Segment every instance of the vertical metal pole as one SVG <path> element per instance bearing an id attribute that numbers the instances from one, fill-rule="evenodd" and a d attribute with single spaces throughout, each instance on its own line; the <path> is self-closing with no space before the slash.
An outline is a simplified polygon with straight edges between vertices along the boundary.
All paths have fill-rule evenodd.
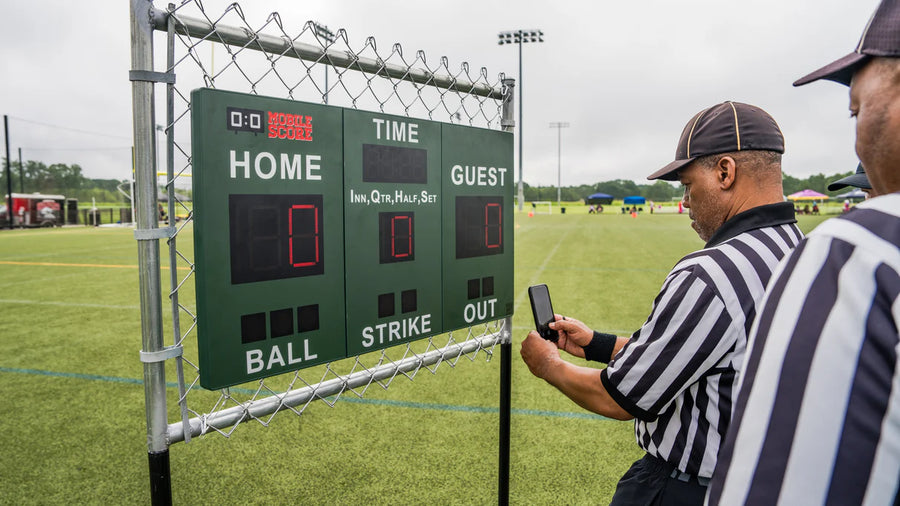
<path id="1" fill-rule="evenodd" d="M 135 189 L 135 151 L 133 145 L 131 148 L 132 161 L 132 165 L 131 167 L 132 173 L 130 176 L 130 200 L 131 204 L 132 218 L 131 222 L 132 226 L 136 226 L 137 216 L 136 218 Z"/>
<path id="2" fill-rule="evenodd" d="M 504 321 L 501 337 L 500 352 L 500 382 L 498 472 L 498 505 L 507 506 L 509 502 L 511 411 L 511 391 L 512 317 L 506 317 Z M 501 123 L 504 131 L 515 131 L 514 113 L 515 79 L 504 79 L 502 84 L 507 93 L 503 101 Z M 520 205 L 522 201 L 520 196 Z"/>
<path id="3" fill-rule="evenodd" d="M 13 206 L 10 161 L 9 139 L 8 116 L 4 114 L 5 147 L 6 145 L 6 172 L 8 197 L 7 204 L 7 208 L 8 228 L 13 230 Z"/>
<path id="4" fill-rule="evenodd" d="M 519 51 L 519 122 L 518 126 L 519 146 L 519 170 L 518 193 L 518 210 L 523 212 L 524 202 L 523 175 L 523 111 L 523 82 L 522 48 L 524 33 L 519 29 L 518 45 Z"/>
<path id="5" fill-rule="evenodd" d="M 134 80 L 132 84 L 133 122 L 136 194 L 137 230 L 158 229 L 158 224 L 154 131 L 155 123 L 153 82 Z M 164 361 L 143 363 L 151 501 L 155 505 L 172 503 L 171 482 L 167 436 L 166 390 Z M 159 244 L 158 240 L 138 240 L 139 277 L 142 338 L 142 351 L 147 354 L 163 350 Z M 157 14 L 150 0 L 130 0 L 131 68 L 135 71 L 153 71 L 152 17 Z"/>
<path id="6" fill-rule="evenodd" d="M 168 195 L 168 216 L 170 226 L 175 224 L 175 208 L 174 167 L 174 123 L 175 119 L 174 104 L 174 97 L 175 87 L 174 83 L 168 83 L 166 89 L 166 175 Z M 175 3 L 168 3 L 169 18 L 167 24 L 167 35 L 166 58 L 167 72 L 174 72 L 175 58 L 174 19 L 171 14 L 175 9 Z M 177 250 L 174 246 L 176 240 L 173 236 L 170 240 L 171 245 L 169 253 L 170 267 L 170 281 L 173 288 L 177 286 L 178 277 L 176 268 Z M 173 296 L 173 302 L 172 307 L 175 314 L 177 314 L 177 291 Z M 180 331 L 176 328 L 174 338 L 176 343 L 180 337 Z M 178 322 L 177 318 L 175 318 L 176 327 Z"/>
<path id="7" fill-rule="evenodd" d="M 170 225 L 175 226 L 174 150 L 174 123 L 175 119 L 174 104 L 175 87 L 174 83 L 168 83 L 166 94 L 166 170 L 168 185 L 168 213 Z M 173 343 L 178 344 L 181 338 L 179 311 L 179 293 L 176 289 L 178 282 L 176 237 L 171 237 L 169 244 L 170 285 L 172 290 L 170 294 L 173 324 Z M 183 358 L 179 355 L 176 359 L 176 372 L 179 388 L 179 405 L 181 409 L 182 423 L 185 428 L 184 435 L 184 441 L 189 443 L 191 438 L 188 411 L 185 398 L 186 394 L 185 388 Z M 175 4 L 171 3 L 168 6 L 169 17 L 167 25 L 167 72 L 174 72 L 175 54 L 174 19 L 170 14 L 175 11 Z"/>
<path id="8" fill-rule="evenodd" d="M 508 316 L 504 322 L 504 327 L 502 341 L 500 345 L 501 354 L 500 377 L 499 438 L 498 505 L 505 506 L 509 504 L 510 443 L 511 423 L 511 357 L 512 353 L 511 334 L 512 319 Z"/>
<path id="9" fill-rule="evenodd" d="M 570 127 L 568 122 L 551 122 L 550 125 L 551 128 L 557 128 L 558 132 L 558 178 L 557 193 L 558 205 L 561 209 L 561 129 Z"/>
<path id="10" fill-rule="evenodd" d="M 22 149 L 18 148 L 19 167 L 20 183 L 20 193 L 24 193 L 24 177 L 22 159 Z"/>
<path id="11" fill-rule="evenodd" d="M 561 209 L 561 134 L 562 124 L 557 128 L 558 132 L 558 205 Z"/>

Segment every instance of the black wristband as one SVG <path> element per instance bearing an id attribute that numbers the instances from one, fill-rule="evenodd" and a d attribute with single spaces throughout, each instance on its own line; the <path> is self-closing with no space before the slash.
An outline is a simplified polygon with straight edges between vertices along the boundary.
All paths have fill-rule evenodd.
<path id="1" fill-rule="evenodd" d="M 594 331 L 593 337 L 590 343 L 586 346 L 582 347 L 584 351 L 586 360 L 607 363 L 612 359 L 612 354 L 617 341 L 617 335 L 609 334 Z"/>

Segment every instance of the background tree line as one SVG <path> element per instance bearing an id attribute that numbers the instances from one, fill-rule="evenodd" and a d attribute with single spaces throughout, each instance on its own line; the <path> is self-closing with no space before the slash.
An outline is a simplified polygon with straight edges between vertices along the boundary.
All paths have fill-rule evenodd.
<path id="1" fill-rule="evenodd" d="M 665 202 L 680 199 L 683 191 L 679 184 L 658 180 L 652 183 L 644 184 L 638 184 L 631 180 L 618 179 L 587 185 L 562 187 L 560 192 L 562 202 L 582 201 L 588 196 L 595 193 L 606 193 L 617 199 L 639 195 L 656 202 Z M 847 192 L 853 188 L 847 188 L 832 192 L 827 191 L 827 185 L 836 180 L 850 175 L 855 171 L 850 171 L 827 176 L 823 174 L 816 174 L 803 179 L 796 178 L 787 174 L 783 174 L 783 187 L 785 196 L 806 189 L 810 189 L 833 197 Z M 524 197 L 526 201 L 557 201 L 557 186 L 531 186 L 524 182 Z"/>
<path id="2" fill-rule="evenodd" d="M 68 198 L 75 198 L 82 202 L 90 202 L 93 197 L 97 202 L 130 204 L 123 194 L 118 191 L 117 187 L 122 181 L 111 179 L 91 179 L 85 177 L 79 165 L 55 164 L 49 165 L 36 161 L 26 161 L 21 166 L 17 160 L 10 165 L 12 188 L 13 193 L 31 193 L 54 194 L 62 195 Z M 5 157 L 0 172 L 0 195 L 5 195 L 7 191 L 7 179 Z"/>
<path id="3" fill-rule="evenodd" d="M 60 194 L 68 198 L 75 198 L 82 202 L 94 199 L 99 202 L 128 204 L 127 199 L 116 188 L 123 181 L 112 179 L 93 179 L 84 177 L 80 165 L 55 164 L 49 165 L 31 160 L 24 163 L 21 169 L 18 160 L 11 163 L 13 193 L 31 193 Z M 566 202 L 581 201 L 593 193 L 606 193 L 618 199 L 634 195 L 639 195 L 656 202 L 667 202 L 681 198 L 682 190 L 679 184 L 659 180 L 646 184 L 638 184 L 631 180 L 618 179 L 589 185 L 569 186 L 560 188 L 561 200 Z M 847 191 L 847 189 L 831 192 L 826 189 L 828 183 L 854 173 L 850 171 L 829 176 L 816 174 L 802 180 L 784 173 L 783 180 L 784 194 L 788 195 L 804 189 L 811 189 L 830 196 L 836 196 Z M 524 183 L 525 201 L 557 201 L 557 186 L 534 186 Z M 5 161 L 4 157 L 0 178 L 0 195 L 5 195 L 7 191 Z"/>

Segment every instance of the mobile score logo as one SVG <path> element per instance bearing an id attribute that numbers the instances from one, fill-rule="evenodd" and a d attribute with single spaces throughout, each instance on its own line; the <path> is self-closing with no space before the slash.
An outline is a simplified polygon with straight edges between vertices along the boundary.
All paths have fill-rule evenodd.
<path id="1" fill-rule="evenodd" d="M 255 134 L 267 132 L 262 118 L 268 118 L 268 138 L 276 139 L 286 139 L 300 141 L 313 141 L 313 130 L 312 117 L 299 114 L 284 113 L 233 107 L 226 107 L 227 130 L 238 132 L 251 132 Z"/>

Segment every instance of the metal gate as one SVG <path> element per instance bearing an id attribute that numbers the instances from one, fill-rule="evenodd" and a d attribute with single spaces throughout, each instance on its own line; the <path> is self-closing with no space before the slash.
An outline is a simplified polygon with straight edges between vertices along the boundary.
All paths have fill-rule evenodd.
<path id="1" fill-rule="evenodd" d="M 484 68 L 474 74 L 465 63 L 453 71 L 445 58 L 430 66 L 421 51 L 407 57 L 398 43 L 380 53 L 373 37 L 354 49 L 343 29 L 334 33 L 312 20 L 291 31 L 274 12 L 259 26 L 252 26 L 236 3 L 217 16 L 206 12 L 199 0 L 188 0 L 161 11 L 148 0 L 131 0 L 131 37 L 136 223 L 135 237 L 138 243 L 144 377 L 152 502 L 170 503 L 169 445 L 207 434 L 231 435 L 241 423 L 254 422 L 264 425 L 278 412 L 289 411 L 299 415 L 316 399 L 332 406 L 344 393 L 362 397 L 371 385 L 387 388 L 398 377 L 414 378 L 423 368 L 434 375 L 442 364 L 453 367 L 463 358 L 489 360 L 500 346 L 500 398 L 499 503 L 508 502 L 511 331 L 511 318 L 344 360 L 258 381 L 252 389 L 230 388 L 212 392 L 200 389 L 196 342 L 196 307 L 193 298 L 195 264 L 188 245 L 178 243 L 193 227 L 193 209 L 175 190 L 191 173 L 190 128 L 190 89 L 207 87 L 384 112 L 432 120 L 511 131 L 514 127 L 513 80 L 501 75 L 492 82 Z M 166 372 L 175 376 L 179 417 L 168 419 Z M 165 180 L 167 226 L 160 226 L 157 202 L 158 172 Z M 157 42 L 164 42 L 164 58 L 154 54 Z M 168 275 L 169 288 L 163 291 L 163 273 Z M 157 98 L 157 84 L 165 86 L 165 93 Z M 171 333 L 168 346 L 164 334 Z M 157 106 L 165 111 L 158 117 Z"/>

